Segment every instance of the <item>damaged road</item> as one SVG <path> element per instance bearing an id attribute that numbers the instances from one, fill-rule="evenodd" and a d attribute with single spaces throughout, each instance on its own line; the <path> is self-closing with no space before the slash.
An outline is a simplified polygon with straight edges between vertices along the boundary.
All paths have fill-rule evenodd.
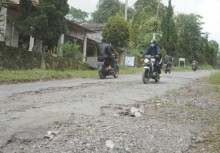
<path id="1" fill-rule="evenodd" d="M 183 116 L 179 117 L 179 114 L 175 114 L 176 104 L 168 105 L 163 104 L 169 102 L 176 103 L 172 97 L 179 95 L 175 91 L 183 90 L 193 83 L 199 81 L 203 76 L 204 78 L 215 71 L 202 71 L 192 72 L 188 71 L 186 72 L 174 72 L 168 75 L 163 74 L 159 83 L 150 82 L 148 85 L 143 84 L 141 78 L 141 74 L 127 75 L 123 75 L 116 79 L 109 78 L 105 80 L 101 80 L 97 78 L 60 80 L 12 85 L 0 85 L 0 152 L 100 152 L 173 152 L 187 152 L 196 150 L 193 142 L 203 141 L 203 139 L 192 134 L 191 130 L 198 129 L 197 125 L 177 123 L 176 120 L 185 121 Z M 172 109 L 168 111 L 160 110 L 161 106 Z M 167 95 L 165 99 L 160 97 Z M 205 125 L 200 129 L 206 129 Z M 188 98 L 191 103 L 191 97 Z M 154 111 L 155 109 L 161 111 Z"/>

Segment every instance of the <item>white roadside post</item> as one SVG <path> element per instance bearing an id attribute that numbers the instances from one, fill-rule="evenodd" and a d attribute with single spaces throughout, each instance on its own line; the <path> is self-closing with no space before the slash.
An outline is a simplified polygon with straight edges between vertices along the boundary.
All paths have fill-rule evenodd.
<path id="1" fill-rule="evenodd" d="M 87 37 L 88 37 L 87 33 L 85 33 L 83 41 L 83 55 L 84 59 L 83 57 L 83 62 L 86 62 L 87 50 Z"/>
<path id="2" fill-rule="evenodd" d="M 125 19 L 127 22 L 127 18 L 128 6 L 128 0 L 125 0 Z"/>
<path id="3" fill-rule="evenodd" d="M 186 65 L 185 62 L 185 58 L 179 58 L 179 68 L 182 61 L 183 63 L 184 61 L 184 69 Z"/>
<path id="4" fill-rule="evenodd" d="M 34 46 L 34 37 L 30 36 L 29 49 L 29 51 L 32 51 Z"/>

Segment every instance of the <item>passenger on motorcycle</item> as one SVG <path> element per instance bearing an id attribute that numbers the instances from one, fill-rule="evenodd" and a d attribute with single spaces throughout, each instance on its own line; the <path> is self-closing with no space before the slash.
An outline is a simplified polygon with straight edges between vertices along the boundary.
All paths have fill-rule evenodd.
<path id="1" fill-rule="evenodd" d="M 109 57 L 109 58 L 105 64 L 107 64 L 109 66 L 110 65 L 112 60 L 111 61 L 112 54 L 111 53 L 111 49 L 108 43 L 107 44 L 107 39 L 103 38 L 102 41 L 102 43 L 98 45 L 98 54 L 97 52 L 99 58 L 100 57 Z"/>
<path id="2" fill-rule="evenodd" d="M 172 58 L 169 54 L 169 53 L 168 51 L 164 58 L 164 63 L 167 64 L 167 68 L 169 65 L 171 68 L 172 64 Z"/>
<path id="3" fill-rule="evenodd" d="M 192 65 L 196 65 L 197 67 L 198 63 L 195 59 L 192 63 Z"/>
<path id="4" fill-rule="evenodd" d="M 197 60 L 193 60 L 192 64 L 191 65 L 193 68 L 195 65 L 195 69 L 197 69 L 198 65 L 198 64 Z"/>
<path id="5" fill-rule="evenodd" d="M 119 56 L 119 54 L 112 46 L 110 40 L 109 43 L 110 49 L 112 54 L 114 54 L 114 57 L 112 62 L 112 66 L 115 70 L 117 66 L 117 60 Z"/>
<path id="6" fill-rule="evenodd" d="M 157 41 L 154 39 L 153 38 L 150 42 L 150 47 L 145 50 L 143 54 L 142 53 L 143 58 L 147 55 L 149 55 L 154 56 L 156 60 L 155 61 L 155 67 L 159 75 L 160 73 L 161 75 L 161 65 L 160 67 L 161 61 L 160 63 L 161 59 L 161 50 L 159 46 L 157 45 Z"/>

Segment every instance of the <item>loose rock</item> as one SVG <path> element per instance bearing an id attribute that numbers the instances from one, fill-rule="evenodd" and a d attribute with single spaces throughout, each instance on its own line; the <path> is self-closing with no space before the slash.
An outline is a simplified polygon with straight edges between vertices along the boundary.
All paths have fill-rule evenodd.
<path id="1" fill-rule="evenodd" d="M 107 140 L 105 144 L 106 146 L 107 147 L 111 149 L 114 147 L 114 143 L 110 140 Z"/>

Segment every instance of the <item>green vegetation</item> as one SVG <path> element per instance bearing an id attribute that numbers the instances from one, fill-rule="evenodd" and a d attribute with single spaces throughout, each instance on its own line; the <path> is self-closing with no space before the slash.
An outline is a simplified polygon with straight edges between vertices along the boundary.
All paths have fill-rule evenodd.
<path id="1" fill-rule="evenodd" d="M 214 124 L 215 125 L 214 128 L 215 128 L 213 133 L 212 131 L 209 135 L 207 135 L 208 142 L 213 144 L 214 148 L 213 152 L 214 152 L 218 153 L 220 150 L 220 106 L 218 109 L 218 113 L 215 117 Z M 212 84 L 210 87 L 210 91 L 215 92 L 215 96 L 212 97 L 219 102 L 220 100 L 220 72 L 216 72 L 218 73 L 215 73 L 208 77 L 208 81 Z"/>
<path id="2" fill-rule="evenodd" d="M 185 71 L 192 70 L 192 67 L 190 65 L 186 65 L 185 69 L 184 67 L 173 67 L 172 70 L 175 71 Z M 204 65 L 200 65 L 198 66 L 198 70 L 212 70 L 213 68 L 211 65 L 205 64 Z"/>
<path id="3" fill-rule="evenodd" d="M 215 73 L 208 77 L 208 79 L 210 83 L 216 85 L 220 85 L 220 72 L 216 72 L 218 73 Z"/>
<path id="4" fill-rule="evenodd" d="M 6 71 L 0 71 L 0 84 L 5 83 L 10 83 L 25 82 L 38 81 L 45 80 L 58 79 L 77 78 L 81 78 L 98 77 L 98 73 L 97 70 L 68 70 L 64 71 L 46 70 L 35 69 L 33 70 L 24 70 L 10 71 L 4 70 Z M 120 74 L 127 74 L 138 73 L 142 71 L 142 69 L 130 67 L 121 67 L 120 70 Z"/>
<path id="5" fill-rule="evenodd" d="M 152 38 L 152 36 L 154 32 L 161 33 L 160 26 L 161 21 L 162 17 L 165 12 L 165 5 L 157 0 L 138 0 L 135 4 L 135 13 L 133 16 L 132 20 L 130 21 L 131 27 L 131 31 L 130 46 L 133 48 L 140 48 L 143 52 L 144 48 L 145 48 L 149 46 L 149 42 Z M 159 3 L 160 8 L 158 11 L 158 16 L 156 16 L 157 14 L 158 1 Z M 160 39 L 158 36 L 157 39 Z"/>
<path id="6" fill-rule="evenodd" d="M 19 16 L 17 21 L 15 25 L 18 31 L 24 35 L 27 36 L 33 36 L 33 37 L 44 41 L 50 50 L 51 49 L 57 45 L 58 40 L 60 35 L 65 32 L 67 28 L 66 21 L 65 17 L 68 12 L 69 8 L 68 3 L 67 5 L 67 0 L 56 0 L 50 1 L 52 0 L 47 0 L 39 1 L 38 5 L 34 4 L 32 1 L 28 0 L 20 0 L 19 9 Z"/>
<path id="7" fill-rule="evenodd" d="M 85 12 L 80 9 L 77 9 L 73 7 L 72 6 L 69 10 L 69 12 L 66 17 L 68 18 L 66 19 L 80 21 L 85 21 L 86 19 L 87 18 L 88 18 L 89 13 Z"/>
<path id="8" fill-rule="evenodd" d="M 123 16 L 117 15 L 112 17 L 110 17 L 103 30 L 103 36 L 109 40 L 115 47 L 124 47 L 128 46 L 128 43 L 130 35 L 130 27 L 128 22 L 124 20 Z"/>
<path id="9" fill-rule="evenodd" d="M 97 7 L 97 9 L 96 11 L 92 13 L 92 17 L 94 19 L 91 21 L 98 23 L 106 23 L 110 17 L 114 16 L 118 13 L 124 12 L 125 6 L 125 4 L 120 2 L 119 0 L 99 0 Z M 133 15 L 134 11 L 133 9 L 129 7 L 128 10 L 128 19 L 131 19 Z"/>
<path id="10" fill-rule="evenodd" d="M 182 13 L 175 16 L 173 12 L 174 12 L 174 8 L 171 0 L 169 0 L 168 7 L 165 7 L 162 3 L 157 0 L 137 0 L 134 6 L 134 13 L 130 21 L 131 33 L 129 41 L 129 50 L 133 49 L 136 50 L 144 50 L 149 46 L 149 42 L 152 38 L 154 33 L 163 34 L 162 38 L 156 36 L 159 45 L 163 50 L 163 54 L 169 52 L 171 56 L 176 59 L 181 58 L 186 58 L 187 64 L 192 63 L 193 60 L 197 60 L 199 64 L 204 65 L 208 64 L 214 66 L 218 64 L 216 55 L 218 51 L 219 45 L 216 41 L 212 40 L 208 41 L 208 33 L 204 33 L 202 27 L 203 27 L 202 16 L 195 14 L 184 14 Z M 104 0 L 100 0 L 98 6 L 97 12 L 101 14 L 96 14 L 95 18 L 101 19 L 104 15 L 106 20 L 109 16 L 114 16 L 118 12 L 120 12 L 119 5 L 120 2 L 117 0 L 112 1 Z M 104 31 L 114 27 L 106 27 Z M 94 19 L 94 22 L 100 22 L 95 19 Z M 106 22 L 103 18 L 101 22 Z M 111 37 L 110 39 L 112 40 L 116 39 Z M 159 11 L 157 9 L 159 5 Z M 108 9 L 105 8 L 108 7 Z"/>
<path id="11" fill-rule="evenodd" d="M 173 16 L 174 15 L 173 8 L 171 4 L 171 0 L 169 0 L 169 4 L 165 14 L 164 15 L 162 19 L 161 25 L 161 29 L 163 34 L 162 39 L 160 41 L 161 45 L 166 51 L 170 53 L 170 55 L 175 57 L 176 55 L 175 51 L 176 52 L 177 37 L 177 31 L 175 23 Z"/>

